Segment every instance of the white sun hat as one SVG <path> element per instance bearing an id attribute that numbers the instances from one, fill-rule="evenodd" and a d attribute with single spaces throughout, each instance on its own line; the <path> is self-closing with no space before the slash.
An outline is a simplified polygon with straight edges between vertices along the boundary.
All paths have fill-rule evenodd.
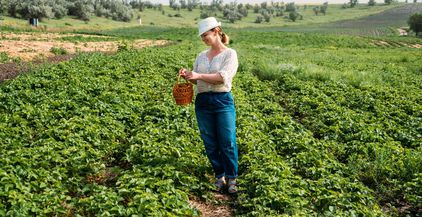
<path id="1" fill-rule="evenodd" d="M 207 31 L 219 26 L 221 26 L 221 22 L 217 22 L 217 21 L 215 17 L 208 17 L 208 18 L 201 20 L 198 24 L 198 28 L 199 32 L 198 36 L 200 36 Z"/>

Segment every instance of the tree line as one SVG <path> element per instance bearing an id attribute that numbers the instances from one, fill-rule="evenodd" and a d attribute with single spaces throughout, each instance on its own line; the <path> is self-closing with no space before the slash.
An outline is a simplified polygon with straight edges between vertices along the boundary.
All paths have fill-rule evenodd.
<path id="1" fill-rule="evenodd" d="M 7 14 L 12 17 L 19 18 L 37 18 L 41 20 L 45 18 L 55 18 L 59 19 L 69 15 L 85 21 L 89 21 L 91 16 L 95 15 L 101 17 L 111 18 L 114 20 L 129 22 L 133 16 L 132 7 L 130 2 L 118 0 L 0 0 L 0 14 Z"/>
<path id="2" fill-rule="evenodd" d="M 119 21 L 124 21 L 129 22 L 134 16 L 133 9 L 138 10 L 142 12 L 146 9 L 154 9 L 163 10 L 163 5 L 142 0 L 0 0 L 0 14 L 6 14 L 12 17 L 26 19 L 30 18 L 47 19 L 53 18 L 60 19 L 66 16 L 72 16 L 85 21 L 89 21 L 92 16 L 104 17 Z M 248 11 L 252 9 L 255 14 L 258 14 L 256 22 L 258 23 L 264 21 L 269 22 L 271 17 L 277 17 L 284 16 L 285 11 L 289 15 L 284 17 L 294 20 L 303 18 L 298 12 L 298 7 L 293 3 L 284 4 L 283 2 L 273 2 L 269 3 L 265 2 L 253 5 L 249 4 L 239 4 L 235 2 L 224 4 L 222 0 L 214 0 L 209 4 L 204 4 L 199 0 L 169 0 L 169 5 L 171 9 L 178 10 L 185 9 L 191 11 L 196 8 L 200 8 L 201 12 L 200 17 L 203 18 L 210 16 L 214 16 L 218 12 L 222 13 L 225 18 L 231 22 L 234 22 L 248 16 Z M 321 14 L 325 14 L 327 7 L 327 3 L 314 8 L 315 15 Z"/>
<path id="3" fill-rule="evenodd" d="M 41 20 L 45 18 L 53 18 L 60 19 L 66 16 L 73 16 L 85 21 L 89 21 L 92 16 L 104 17 L 119 21 L 129 22 L 133 17 L 133 11 L 138 10 L 142 12 L 146 9 L 158 9 L 164 13 L 163 5 L 149 1 L 141 0 L 0 0 L 0 14 L 6 14 L 12 17 L 25 19 L 30 18 L 37 18 Z M 182 9 L 190 11 L 196 8 L 200 8 L 200 18 L 205 18 L 211 16 L 217 16 L 217 13 L 222 13 L 225 19 L 233 23 L 245 17 L 247 17 L 250 11 L 257 15 L 255 22 L 257 23 L 266 22 L 270 22 L 271 17 L 282 17 L 295 21 L 298 19 L 303 19 L 303 17 L 299 12 L 299 7 L 293 2 L 288 3 L 271 1 L 272 2 L 263 2 L 260 4 L 238 4 L 236 1 L 224 4 L 222 0 L 213 0 L 208 4 L 204 4 L 199 0 L 169 0 L 169 6 L 174 10 L 180 11 Z M 411 29 L 418 35 L 421 31 L 421 14 L 416 14 L 410 18 L 408 22 Z M 312 10 L 316 16 L 321 14 L 325 15 L 329 4 L 326 2 L 319 6 L 313 6 Z M 343 6 L 343 8 L 353 7 L 357 4 L 358 0 L 350 0 L 349 4 Z M 369 0 L 368 5 L 372 6 L 375 5 L 374 0 Z M 389 4 L 396 0 L 384 0 L 385 4 Z M 302 10 L 306 10 L 308 6 L 304 5 Z M 416 3 L 418 0 L 412 0 Z"/>

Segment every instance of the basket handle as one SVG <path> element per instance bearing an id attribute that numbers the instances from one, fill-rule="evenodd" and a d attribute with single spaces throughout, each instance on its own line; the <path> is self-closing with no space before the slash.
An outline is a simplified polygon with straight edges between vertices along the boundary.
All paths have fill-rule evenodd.
<path id="1" fill-rule="evenodd" d="M 180 79 L 181 75 L 179 74 L 175 77 L 177 77 L 177 81 L 176 84 L 179 84 L 180 83 Z"/>
<path id="2" fill-rule="evenodd" d="M 181 75 L 178 74 L 177 77 L 177 84 L 181 83 L 180 81 Z M 189 82 L 185 80 L 186 81 L 182 83 L 190 83 Z"/>

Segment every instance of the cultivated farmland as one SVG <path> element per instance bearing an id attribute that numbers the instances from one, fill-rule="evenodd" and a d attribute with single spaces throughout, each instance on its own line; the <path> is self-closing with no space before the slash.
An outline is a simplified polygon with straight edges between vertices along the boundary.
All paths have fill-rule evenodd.
<path id="1" fill-rule="evenodd" d="M 48 64 L 0 84 L 0 216 L 200 216 L 201 212 L 193 204 L 200 203 L 227 206 L 233 216 L 415 216 L 421 215 L 422 187 L 422 58 L 421 49 L 409 45 L 422 44 L 421 39 L 414 38 L 382 37 L 293 32 L 280 32 L 263 29 L 226 29 L 232 40 L 231 47 L 238 51 L 240 63 L 233 90 L 237 111 L 240 195 L 226 200 L 219 200 L 212 192 L 212 172 L 199 136 L 193 105 L 181 107 L 174 103 L 171 92 L 179 67 L 191 67 L 198 52 L 206 49 L 197 36 L 195 28 L 176 28 L 156 26 L 145 26 L 94 32 L 95 34 L 129 40 L 142 39 L 163 39 L 173 41 L 166 46 L 137 49 L 125 48 L 112 55 L 97 53 L 80 54 L 69 61 L 52 65 Z M 398 46 L 381 46 L 379 41 L 388 41 Z"/>
<path id="2" fill-rule="evenodd" d="M 339 21 L 328 23 L 307 25 L 305 26 L 298 26 L 283 28 L 278 28 L 278 31 L 310 32 L 317 32 L 341 34 L 349 34 L 367 36 L 396 36 L 399 32 L 399 28 L 407 26 L 407 20 L 409 16 L 415 13 L 422 13 L 422 4 L 407 4 L 396 8 L 388 9 L 380 13 L 367 15 L 359 18 L 351 19 L 346 19 Z"/>

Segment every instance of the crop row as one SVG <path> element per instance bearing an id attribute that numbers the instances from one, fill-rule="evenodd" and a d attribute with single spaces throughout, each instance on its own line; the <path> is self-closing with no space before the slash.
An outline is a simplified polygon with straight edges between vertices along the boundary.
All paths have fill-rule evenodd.
<path id="1" fill-rule="evenodd" d="M 3 151 L 0 156 L 0 215 L 45 215 L 106 216 L 111 215 L 196 216 L 200 213 L 188 204 L 191 195 L 210 201 L 212 171 L 206 157 L 198 134 L 193 107 L 177 107 L 170 94 L 179 67 L 189 67 L 202 47 L 186 42 L 162 48 L 149 48 L 138 51 L 125 51 L 112 56 L 96 54 L 82 55 L 69 62 L 43 68 L 0 85 L 0 146 Z M 384 52 L 379 50 L 351 49 L 323 51 L 319 48 L 323 40 L 340 45 L 342 40 L 352 42 L 353 38 L 316 35 L 316 40 L 305 34 L 271 34 L 257 46 L 250 47 L 248 42 L 257 40 L 258 33 L 238 33 L 239 41 L 234 43 L 241 60 L 233 91 L 238 114 L 238 140 L 240 155 L 240 194 L 232 207 L 237 215 L 253 216 L 307 215 L 382 216 L 381 206 L 398 198 L 412 205 L 410 212 L 417 210 L 421 192 L 420 142 L 421 122 L 419 65 L 412 60 L 419 56 L 411 52 L 407 60 L 390 56 L 373 58 L 374 62 L 383 61 L 393 62 L 385 67 L 384 62 L 357 66 L 352 58 L 367 52 Z M 316 76 L 304 77 L 310 68 L 298 66 L 300 62 L 336 72 L 343 70 L 355 72 L 366 67 L 372 67 L 373 72 L 384 70 L 380 81 L 362 84 Z M 270 76 L 265 76 L 269 71 L 259 67 L 266 58 L 281 68 Z M 306 56 L 315 52 L 324 54 L 329 61 L 318 59 L 312 61 Z M 312 48 L 306 51 L 295 45 L 303 37 Z M 397 54 L 408 50 L 397 50 Z"/>

